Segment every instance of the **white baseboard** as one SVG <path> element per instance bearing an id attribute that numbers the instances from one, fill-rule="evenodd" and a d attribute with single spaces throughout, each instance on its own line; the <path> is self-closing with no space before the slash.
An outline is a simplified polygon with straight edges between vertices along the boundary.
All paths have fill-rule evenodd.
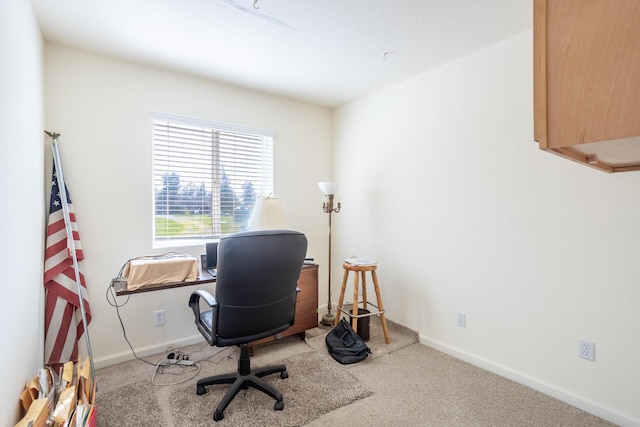
<path id="1" fill-rule="evenodd" d="M 158 354 L 164 354 L 169 347 L 178 349 L 187 346 L 200 343 L 205 343 L 203 338 L 199 333 L 176 341 L 158 343 L 153 345 L 134 349 L 135 353 L 138 357 L 146 357 Z M 129 349 L 128 351 L 117 353 L 94 359 L 94 365 L 96 369 L 113 365 L 135 359 L 135 357 Z M 158 359 L 159 361 L 162 356 L 159 356 Z M 154 362 L 152 359 L 148 361 Z"/>
<path id="2" fill-rule="evenodd" d="M 501 376 L 555 398 L 589 413 L 621 426 L 628 427 L 640 427 L 640 420 L 627 415 L 570 391 L 566 390 L 523 373 L 495 363 L 495 362 L 461 350 L 439 341 L 431 339 L 421 334 L 420 333 L 419 338 L 420 343 L 478 367 Z"/>

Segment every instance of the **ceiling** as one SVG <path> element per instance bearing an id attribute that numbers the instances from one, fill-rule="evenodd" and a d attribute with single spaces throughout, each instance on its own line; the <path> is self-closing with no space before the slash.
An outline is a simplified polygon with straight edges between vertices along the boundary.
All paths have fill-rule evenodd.
<path id="1" fill-rule="evenodd" d="M 335 107 L 441 65 L 532 28 L 532 0 L 31 0 L 44 37 L 48 40 L 118 58 L 187 73 L 327 107 Z"/>

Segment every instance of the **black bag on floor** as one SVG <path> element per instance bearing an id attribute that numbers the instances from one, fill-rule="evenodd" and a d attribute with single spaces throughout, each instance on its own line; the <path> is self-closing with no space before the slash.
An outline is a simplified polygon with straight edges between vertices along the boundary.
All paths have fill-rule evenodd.
<path id="1" fill-rule="evenodd" d="M 358 362 L 366 358 L 371 352 L 363 340 L 353 329 L 346 319 L 342 318 L 338 324 L 326 335 L 325 341 L 330 355 L 337 361 L 342 364 L 350 364 Z"/>

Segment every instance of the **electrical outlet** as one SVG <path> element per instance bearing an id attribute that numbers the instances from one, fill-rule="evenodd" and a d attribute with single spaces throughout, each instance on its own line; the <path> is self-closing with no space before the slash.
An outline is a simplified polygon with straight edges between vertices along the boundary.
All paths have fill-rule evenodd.
<path id="1" fill-rule="evenodd" d="M 165 324 L 165 311 L 166 310 L 162 309 L 160 310 L 156 310 L 154 313 L 154 325 L 156 326 L 160 326 Z"/>
<path id="2" fill-rule="evenodd" d="M 464 328 L 466 328 L 466 313 L 464 312 L 458 312 L 456 313 L 457 319 L 457 326 Z"/>
<path id="3" fill-rule="evenodd" d="M 579 344 L 578 356 L 581 358 L 592 361 L 595 361 L 595 344 L 596 343 L 580 339 Z"/>

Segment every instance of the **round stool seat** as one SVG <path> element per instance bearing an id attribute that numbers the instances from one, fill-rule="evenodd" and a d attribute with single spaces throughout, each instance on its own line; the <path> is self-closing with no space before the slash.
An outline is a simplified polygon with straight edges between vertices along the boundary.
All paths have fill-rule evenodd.
<path id="1" fill-rule="evenodd" d="M 343 262 L 343 268 L 346 270 L 359 272 L 362 271 L 374 271 L 377 269 L 377 265 L 354 265 L 347 262 Z"/>

